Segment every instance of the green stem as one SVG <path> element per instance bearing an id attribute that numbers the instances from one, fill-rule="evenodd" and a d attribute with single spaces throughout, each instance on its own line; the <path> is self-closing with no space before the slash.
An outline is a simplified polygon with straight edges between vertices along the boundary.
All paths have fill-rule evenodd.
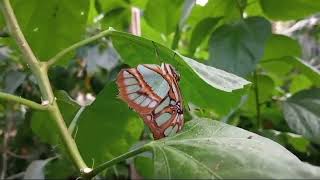
<path id="1" fill-rule="evenodd" d="M 49 100 L 49 96 L 44 88 L 45 86 L 43 85 L 41 80 L 39 80 L 40 76 L 39 62 L 38 61 L 30 47 L 27 42 L 23 34 L 14 14 L 14 12 L 9 1 L 10 0 L 1 0 L 1 7 L 10 33 L 17 43 L 17 44 L 23 55 L 24 59 L 29 66 L 31 70 L 34 74 L 37 79 L 38 84 L 39 82 L 40 92 L 41 90 L 43 100 Z"/>
<path id="2" fill-rule="evenodd" d="M 259 93 L 258 82 L 258 78 L 257 71 L 255 70 L 253 75 L 254 85 L 255 101 L 256 107 L 256 111 L 257 125 L 258 129 L 261 129 L 262 127 L 261 117 L 260 106 Z"/>
<path id="3" fill-rule="evenodd" d="M 82 158 L 74 140 L 69 133 L 53 94 L 52 88 L 48 77 L 47 70 L 48 67 L 46 63 L 42 63 L 38 61 L 31 49 L 24 36 L 19 26 L 12 8 L 9 0 L 0 0 L 1 5 L 3 13 L 9 29 L 10 33 L 17 43 L 19 48 L 20 49 L 25 60 L 29 66 L 32 72 L 37 79 L 38 84 L 40 88 L 41 93 L 43 100 L 47 101 L 49 102 L 48 107 L 48 111 L 52 117 L 59 130 L 59 134 L 66 149 L 70 157 L 75 165 L 81 170 L 87 168 L 87 167 Z"/>
<path id="4" fill-rule="evenodd" d="M 180 31 L 178 24 L 175 31 L 175 32 L 173 41 L 171 47 L 171 49 L 175 50 L 176 49 L 177 49 L 181 34 Z"/>
<path id="5" fill-rule="evenodd" d="M 236 1 L 239 11 L 241 19 L 244 19 L 244 9 L 246 5 L 245 5 L 243 0 L 236 0 Z"/>
<path id="6" fill-rule="evenodd" d="M 82 175 L 83 178 L 86 179 L 90 179 L 94 177 L 98 174 L 100 173 L 109 167 L 110 167 L 116 164 L 129 158 L 139 154 L 141 153 L 149 150 L 148 144 L 146 145 L 144 145 L 139 148 L 136 149 L 128 152 L 117 157 L 111 160 L 106 162 L 99 165 L 94 169 L 90 172 Z"/>
<path id="7" fill-rule="evenodd" d="M 56 63 L 64 56 L 70 52 L 76 49 L 94 41 L 98 39 L 106 36 L 112 31 L 113 31 L 112 29 L 108 29 L 108 30 L 103 31 L 91 37 L 84 40 L 78 42 L 72 45 L 67 48 L 66 48 L 58 53 L 47 62 L 47 66 L 51 66 Z"/>
<path id="8" fill-rule="evenodd" d="M 45 106 L 37 103 L 33 101 L 28 100 L 21 97 L 16 96 L 11 94 L 0 92 L 0 99 L 3 99 L 16 102 L 27 106 L 34 109 L 39 110 L 47 110 L 48 108 L 48 106 Z"/>
<path id="9" fill-rule="evenodd" d="M 87 168 L 87 166 L 81 156 L 78 149 L 76 144 L 74 140 L 68 130 L 66 126 L 63 118 L 59 110 L 59 108 L 56 102 L 54 102 L 49 111 L 52 118 L 55 119 L 56 126 L 58 127 L 60 133 L 59 133 L 63 143 L 70 157 L 75 165 L 80 171 Z"/>

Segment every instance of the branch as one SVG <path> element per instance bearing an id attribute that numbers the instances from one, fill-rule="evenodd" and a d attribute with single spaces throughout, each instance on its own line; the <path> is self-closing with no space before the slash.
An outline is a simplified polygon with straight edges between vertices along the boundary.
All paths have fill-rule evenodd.
<path id="1" fill-rule="evenodd" d="M 134 150 L 130 151 L 115 158 L 111 160 L 106 162 L 99 165 L 94 169 L 91 171 L 87 173 L 83 172 L 82 176 L 81 177 L 85 179 L 90 179 L 94 177 L 109 167 L 110 167 L 116 164 L 129 158 L 139 154 L 141 153 L 149 150 L 149 144 L 146 144 Z"/>
<path id="2" fill-rule="evenodd" d="M 21 51 L 24 58 L 24 59 L 37 79 L 37 81 L 39 84 L 40 90 L 44 100 L 49 100 L 49 96 L 48 91 L 43 83 L 43 80 L 41 80 L 41 69 L 39 68 L 40 64 L 27 42 L 16 19 L 14 12 L 9 1 L 10 0 L 0 0 L 1 5 L 1 9 L 4 15 L 8 28 L 10 35 L 14 38 L 17 43 L 18 46 Z"/>
<path id="3" fill-rule="evenodd" d="M 33 109 L 40 110 L 47 110 L 48 108 L 48 106 L 45 106 L 37 103 L 33 101 L 28 100 L 21 97 L 16 96 L 11 94 L 0 92 L 0 99 L 2 99 L 15 102 L 22 104 L 29 107 Z"/>
<path id="4" fill-rule="evenodd" d="M 110 29 L 101 32 L 91 37 L 84 40 L 78 42 L 72 45 L 67 48 L 66 48 L 58 53 L 47 62 L 47 65 L 48 67 L 51 66 L 56 63 L 64 56 L 70 52 L 76 49 L 92 42 L 103 37 L 108 35 L 113 30 L 109 28 Z"/>
<path id="5" fill-rule="evenodd" d="M 54 96 L 52 88 L 48 77 L 47 70 L 47 64 L 39 62 L 32 51 L 25 38 L 19 26 L 12 8 L 9 0 L 0 0 L 2 11 L 4 15 L 9 30 L 12 36 L 15 40 L 17 42 L 18 46 L 21 51 L 25 61 L 27 62 L 33 73 L 37 79 L 40 89 L 43 100 L 49 101 L 48 111 L 57 127 L 58 127 L 60 137 L 67 152 L 74 164 L 80 171 L 83 169 L 88 169 L 81 155 L 73 138 L 69 133 L 64 120 L 61 113 Z"/>

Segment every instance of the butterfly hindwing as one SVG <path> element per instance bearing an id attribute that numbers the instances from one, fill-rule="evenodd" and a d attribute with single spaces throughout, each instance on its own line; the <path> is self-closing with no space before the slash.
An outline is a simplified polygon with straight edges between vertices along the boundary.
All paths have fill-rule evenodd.
<path id="1" fill-rule="evenodd" d="M 125 69 L 120 72 L 118 76 L 117 81 L 121 98 L 128 103 L 128 105 L 140 114 L 144 121 L 149 127 L 153 134 L 155 139 L 159 139 L 163 137 L 170 136 L 181 130 L 183 122 L 182 99 L 178 84 L 178 76 L 171 65 L 167 64 L 163 64 L 160 66 L 153 64 L 142 64 L 144 65 L 139 65 L 135 68 Z"/>

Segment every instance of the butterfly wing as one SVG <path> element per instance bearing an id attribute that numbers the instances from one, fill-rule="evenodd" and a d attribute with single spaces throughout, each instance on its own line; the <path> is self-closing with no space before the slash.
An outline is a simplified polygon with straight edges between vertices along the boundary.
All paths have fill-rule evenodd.
<path id="1" fill-rule="evenodd" d="M 151 112 L 154 107 L 158 104 L 169 91 L 169 86 L 166 80 L 160 75 L 156 72 L 147 68 L 148 65 L 138 65 L 138 68 L 133 68 L 122 70 L 119 74 L 117 80 L 118 88 L 119 86 L 120 97 L 128 103 L 131 108 L 142 114 L 147 114 Z M 159 66 L 155 65 L 149 65 L 156 68 L 160 68 Z"/>
<path id="2" fill-rule="evenodd" d="M 139 65 L 135 68 L 126 69 L 121 71 L 118 76 L 117 81 L 120 97 L 128 103 L 130 107 L 137 111 L 151 130 L 155 139 L 160 139 L 160 138 L 172 135 L 182 129 L 183 121 L 182 100 L 175 72 L 170 64 L 163 64 L 160 66 L 152 64 L 145 64 L 143 65 Z"/>

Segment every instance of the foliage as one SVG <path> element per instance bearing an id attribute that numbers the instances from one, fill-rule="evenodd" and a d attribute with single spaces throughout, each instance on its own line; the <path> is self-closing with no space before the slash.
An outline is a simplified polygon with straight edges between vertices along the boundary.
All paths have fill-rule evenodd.
<path id="1" fill-rule="evenodd" d="M 297 21 L 320 11 L 319 1 L 303 0 L 278 1 L 272 0 L 211 0 L 202 7 L 193 0 L 121 0 L 117 1 L 89 0 L 72 1 L 10 0 L 23 34 L 31 48 L 40 63 L 33 66 L 17 44 L 9 24 L 0 15 L 0 91 L 23 97 L 21 104 L 4 100 L 14 100 L 0 93 L 0 131 L 2 147 L 2 178 L 25 171 L 24 178 L 68 178 L 101 176 L 107 178 L 136 178 L 140 176 L 149 178 L 320 178 L 320 151 L 320 130 L 319 97 L 320 75 L 318 70 L 302 60 L 302 51 L 299 42 L 291 37 L 272 33 L 271 27 L 276 19 Z M 183 98 L 186 124 L 183 131 L 174 136 L 155 141 L 136 113 L 117 97 L 118 91 L 114 82 L 117 73 L 123 68 L 136 66 L 140 64 L 158 64 L 162 62 L 171 63 L 181 75 L 180 87 Z M 133 6 L 141 9 L 141 37 L 129 33 L 132 24 L 137 23 L 131 12 Z M 42 82 L 47 76 L 33 70 L 47 64 L 51 88 L 44 90 Z M 79 167 L 79 155 L 85 161 L 83 166 L 95 169 L 88 173 Z M 54 91 L 54 99 L 45 99 L 43 92 Z M 9 0 L 0 0 L 1 11 L 6 13 L 5 3 Z M 31 110 L 28 99 L 38 103 Z"/>

